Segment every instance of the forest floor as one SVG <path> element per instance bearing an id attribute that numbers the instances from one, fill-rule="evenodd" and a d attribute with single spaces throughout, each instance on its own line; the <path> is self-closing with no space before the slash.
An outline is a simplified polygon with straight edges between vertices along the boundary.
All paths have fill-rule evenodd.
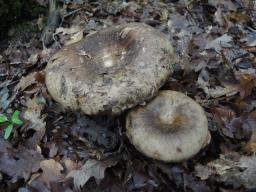
<path id="1" fill-rule="evenodd" d="M 239 192 L 256 190 L 256 27 L 256 0 L 210 0 L 206 1 L 172 0 L 155 1 L 145 0 L 124 2 L 120 1 L 91 1 L 73 0 L 61 5 L 62 22 L 55 32 L 53 40 L 44 48 L 40 39 L 43 23 L 47 18 L 47 14 L 13 27 L 8 32 L 8 39 L 1 43 L 0 64 L 0 191 L 38 192 L 101 191 L 107 192 L 138 191 L 152 192 L 157 191 L 202 191 Z M 162 89 L 176 90 L 185 93 L 202 105 L 207 114 L 211 136 L 211 142 L 193 158 L 183 163 L 163 163 L 143 156 L 131 145 L 125 135 L 124 119 L 125 113 L 117 117 L 89 117 L 77 112 L 66 109 L 52 99 L 47 90 L 44 80 L 44 70 L 50 57 L 63 46 L 79 40 L 89 34 L 110 26 L 134 21 L 147 23 L 166 34 L 181 57 L 181 61 L 168 81 Z M 46 7 L 46 1 L 36 0 Z M 95 130 L 93 134 L 89 130 Z"/>

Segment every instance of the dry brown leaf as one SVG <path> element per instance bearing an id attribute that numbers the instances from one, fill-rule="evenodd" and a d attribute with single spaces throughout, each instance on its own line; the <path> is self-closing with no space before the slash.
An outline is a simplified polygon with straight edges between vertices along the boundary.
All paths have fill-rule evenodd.
<path id="1" fill-rule="evenodd" d="M 34 84 L 43 84 L 44 82 L 44 75 L 45 75 L 43 71 L 39 71 L 37 72 L 33 72 L 26 76 L 21 78 L 18 84 L 15 86 L 14 91 L 16 92 L 20 90 L 21 91 L 23 91 L 30 86 Z"/>
<path id="2" fill-rule="evenodd" d="M 10 143 L 2 139 L 0 139 L 0 168 L 1 172 L 6 174 L 6 175 L 10 176 L 12 182 L 14 183 L 18 181 L 20 179 L 24 179 L 26 182 L 30 177 L 30 175 L 34 172 L 38 171 L 39 167 L 39 164 L 42 159 L 42 156 L 34 150 L 30 150 L 21 146 L 14 148 L 13 147 Z"/>
<path id="3" fill-rule="evenodd" d="M 247 143 L 243 144 L 243 149 L 246 153 L 250 154 L 254 154 L 255 156 L 256 152 L 256 110 L 255 110 L 251 112 L 248 117 L 245 121 L 244 129 L 247 130 L 251 131 L 252 133 L 250 139 Z"/>
<path id="4" fill-rule="evenodd" d="M 69 177 L 74 178 L 74 184 L 77 189 L 83 187 L 90 178 L 93 177 L 95 178 L 96 182 L 98 182 L 104 178 L 106 168 L 116 165 L 117 161 L 113 159 L 108 159 L 100 161 L 94 160 L 95 159 L 90 159 L 86 161 L 86 163 L 78 170 L 72 170 L 72 171 L 68 173 L 67 178 Z"/>
<path id="5" fill-rule="evenodd" d="M 250 16 L 249 15 L 245 13 L 235 12 L 231 12 L 227 15 L 228 17 L 228 19 L 233 20 L 236 22 L 241 23 L 245 23 L 249 21 L 250 20 Z"/>
<path id="6" fill-rule="evenodd" d="M 64 170 L 63 166 L 58 162 L 53 159 L 50 159 L 48 160 L 41 161 L 40 166 L 43 171 L 42 175 L 39 178 L 39 180 L 43 181 L 49 187 L 51 182 L 56 182 L 62 180 L 64 177 L 64 175 L 60 172 Z"/>
<path id="7" fill-rule="evenodd" d="M 76 162 L 70 159 L 65 159 L 64 161 L 65 167 L 67 170 L 67 172 L 70 172 L 71 171 L 79 168 L 79 164 Z"/>
<path id="8" fill-rule="evenodd" d="M 250 95 L 251 95 L 252 91 L 254 87 L 254 84 L 256 80 L 256 75 L 250 74 L 239 74 L 235 76 L 237 77 L 235 78 L 239 79 L 239 85 L 237 85 L 237 90 L 239 91 L 241 99 L 242 98 L 244 98 Z"/>
<path id="9" fill-rule="evenodd" d="M 33 65 L 37 63 L 39 56 L 39 55 L 40 54 L 36 53 L 31 55 L 30 56 L 28 59 L 28 63 L 33 64 Z M 35 73 L 35 72 L 34 71 L 34 73 Z"/>
<path id="10" fill-rule="evenodd" d="M 45 134 L 45 126 L 46 124 L 44 120 L 46 116 L 46 114 L 42 115 L 41 112 L 43 109 L 45 104 L 43 99 L 39 99 L 44 97 L 35 97 L 32 99 L 28 99 L 26 104 L 27 108 L 24 113 L 23 118 L 29 121 L 29 125 L 28 125 L 27 129 L 33 129 L 36 131 L 35 132 L 32 137 L 28 138 L 25 143 L 27 147 L 32 149 L 33 147 L 34 149 L 38 148 L 38 145 Z"/>
<path id="11" fill-rule="evenodd" d="M 256 156 L 241 156 L 240 158 L 234 157 L 228 154 L 229 155 L 221 155 L 220 158 L 210 162 L 206 165 L 210 168 L 213 169 L 213 173 L 218 175 L 221 181 L 227 183 L 236 187 L 236 188 L 242 186 L 246 187 L 247 189 L 251 189 L 256 187 Z"/>
<path id="12" fill-rule="evenodd" d="M 223 35 L 213 40 L 208 43 L 207 44 L 205 47 L 205 49 L 213 49 L 217 52 L 220 52 L 222 49 L 222 47 L 229 47 L 233 46 L 229 43 L 233 41 L 233 38 L 230 36 L 226 34 Z"/>
<path id="13" fill-rule="evenodd" d="M 65 44 L 65 45 L 69 45 L 75 43 L 79 41 L 83 38 L 83 30 L 80 31 L 76 33 L 70 37 L 70 41 L 69 39 Z"/>
<path id="14" fill-rule="evenodd" d="M 243 145 L 243 149 L 246 153 L 250 154 L 254 154 L 255 156 L 256 152 L 256 132 L 253 132 L 249 141 Z"/>
<path id="15" fill-rule="evenodd" d="M 38 97 L 34 97 L 33 99 L 28 99 L 27 103 L 26 104 L 27 108 L 24 114 L 24 119 L 30 121 L 30 128 L 38 131 L 42 129 L 44 129 L 46 124 L 44 120 L 45 116 L 42 116 L 41 113 L 42 109 L 43 111 L 44 105 L 45 104 L 38 102 Z"/>
<path id="16" fill-rule="evenodd" d="M 199 76 L 197 81 L 197 85 L 201 88 L 202 88 L 205 93 L 209 97 L 216 98 L 224 96 L 230 96 L 234 95 L 238 93 L 237 86 L 238 85 L 232 84 L 228 84 L 221 86 L 215 86 L 213 89 L 212 87 L 209 83 L 200 76 Z"/>
<path id="17" fill-rule="evenodd" d="M 213 107 L 211 110 L 212 114 L 213 112 L 215 122 L 218 124 L 218 129 L 226 136 L 230 138 L 234 138 L 235 136 L 235 131 L 238 131 L 235 128 L 230 125 L 233 119 L 234 120 L 236 117 L 236 113 L 232 110 L 226 107 Z"/>
<path id="18" fill-rule="evenodd" d="M 73 26 L 75 27 L 67 28 L 60 27 L 56 29 L 56 34 L 61 33 L 63 33 L 63 35 L 70 35 L 78 33 L 80 30 L 81 32 L 81 28 L 78 26 Z"/>
<path id="19" fill-rule="evenodd" d="M 197 164 L 195 167 L 195 171 L 194 171 L 196 176 L 200 178 L 201 180 L 205 180 L 209 178 L 214 172 L 212 169 L 206 166 L 200 165 L 202 164 Z"/>

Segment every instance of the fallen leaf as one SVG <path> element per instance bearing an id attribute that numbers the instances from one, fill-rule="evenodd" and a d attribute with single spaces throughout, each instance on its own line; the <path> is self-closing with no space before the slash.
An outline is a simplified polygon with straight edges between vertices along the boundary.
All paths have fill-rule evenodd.
<path id="1" fill-rule="evenodd" d="M 248 14 L 244 13 L 234 12 L 229 12 L 231 13 L 227 13 L 229 14 L 227 15 L 229 19 L 239 23 L 240 24 L 248 22 L 250 20 L 250 16 Z"/>
<path id="2" fill-rule="evenodd" d="M 184 188 L 186 192 L 187 190 L 185 189 L 190 189 L 194 192 L 202 191 L 207 192 L 209 192 L 215 189 L 209 187 L 206 183 L 206 182 L 200 180 L 195 177 L 191 174 L 184 174 Z"/>
<path id="3" fill-rule="evenodd" d="M 80 31 L 76 33 L 70 37 L 70 41 L 69 39 L 65 44 L 65 45 L 69 45 L 75 43 L 79 41 L 83 38 L 83 30 Z"/>
<path id="4" fill-rule="evenodd" d="M 40 130 L 44 128 L 45 128 L 46 123 L 44 121 L 45 116 L 42 116 L 41 113 L 42 109 L 43 111 L 44 105 L 45 104 L 39 103 L 37 102 L 38 98 L 36 97 L 32 98 L 34 99 L 28 99 L 26 103 L 26 107 L 27 107 L 26 111 L 24 113 L 24 119 L 30 121 L 30 126 L 29 126 L 31 129 Z"/>
<path id="5" fill-rule="evenodd" d="M 229 47 L 233 46 L 229 43 L 234 39 L 232 37 L 226 34 L 223 35 L 211 41 L 207 44 L 206 43 L 205 49 L 213 49 L 217 52 L 220 52 L 223 46 L 224 47 Z"/>
<path id="6" fill-rule="evenodd" d="M 251 136 L 250 140 L 241 147 L 243 147 L 243 151 L 247 152 L 246 153 L 255 155 L 256 153 L 256 132 L 254 131 Z"/>
<path id="7" fill-rule="evenodd" d="M 32 148 L 36 148 L 37 144 L 40 142 L 43 137 L 45 133 L 45 129 L 46 123 L 44 119 L 45 119 L 46 115 L 43 115 L 41 114 L 44 107 L 45 102 L 41 102 L 42 99 L 39 99 L 40 95 L 39 97 L 35 97 L 32 99 L 28 99 L 26 103 L 26 106 L 27 108 L 24 113 L 23 118 L 29 121 L 30 122 L 28 128 L 26 129 L 34 129 L 35 131 L 35 132 L 31 138 L 27 139 L 26 144 L 27 146 Z"/>
<path id="8" fill-rule="evenodd" d="M 39 56 L 39 54 L 35 53 L 37 54 L 32 54 L 28 59 L 28 63 L 34 64 L 33 65 L 37 63 Z"/>
<path id="9" fill-rule="evenodd" d="M 44 182 L 49 188 L 51 182 L 56 182 L 62 180 L 65 176 L 60 172 L 64 170 L 63 166 L 58 162 L 53 159 L 50 159 L 48 160 L 41 161 L 40 166 L 40 167 L 43 171 L 42 175 L 39 178 L 39 180 Z"/>
<path id="10" fill-rule="evenodd" d="M 246 45 L 252 47 L 256 46 L 256 32 L 252 32 L 248 34 L 247 35 L 247 36 L 242 39 L 244 41 L 248 44 Z"/>
<path id="11" fill-rule="evenodd" d="M 34 84 L 38 85 L 44 83 L 44 72 L 42 71 L 38 71 L 40 72 L 33 72 L 26 76 L 21 78 L 18 84 L 15 86 L 14 91 L 16 92 L 20 90 L 21 91 L 23 91 L 30 86 Z"/>
<path id="12" fill-rule="evenodd" d="M 209 0 L 208 3 L 213 6 L 217 8 L 217 7 L 222 5 L 229 10 L 234 11 L 238 10 L 237 9 L 237 8 L 233 2 L 232 0 Z"/>
<path id="13" fill-rule="evenodd" d="M 90 159 L 86 161 L 86 163 L 78 170 L 72 170 L 71 173 L 70 171 L 66 177 L 72 177 L 74 180 L 74 186 L 78 189 L 84 186 L 88 180 L 92 177 L 94 177 L 97 183 L 104 178 L 106 168 L 111 167 L 117 164 L 117 161 L 113 159 L 108 159 L 100 161 L 94 160 L 95 159 Z"/>
<path id="14" fill-rule="evenodd" d="M 238 159 L 236 158 L 232 158 L 232 156 L 228 155 L 221 155 L 219 159 L 213 161 L 208 163 L 207 165 L 208 167 L 213 169 L 215 174 L 219 175 L 220 180 L 228 184 L 232 185 L 236 188 L 243 186 L 247 188 L 248 189 L 252 189 L 256 187 L 256 156 L 242 156 Z"/>
<path id="15" fill-rule="evenodd" d="M 34 150 L 30 150 L 25 148 L 21 146 L 14 148 L 8 142 L 3 140 L 4 139 L 0 139 L 0 171 L 10 176 L 11 180 L 14 184 L 17 180 L 21 179 L 28 180 L 31 174 L 31 173 L 35 172 L 40 168 L 39 165 L 42 158 L 41 154 L 38 153 Z"/>
<path id="16" fill-rule="evenodd" d="M 256 110 L 255 110 L 251 112 L 245 120 L 243 127 L 244 130 L 247 131 L 251 132 L 251 135 L 249 141 L 247 143 L 243 144 L 243 149 L 246 153 L 251 154 L 256 154 Z"/>
<path id="17" fill-rule="evenodd" d="M 217 7 L 217 10 L 214 15 L 215 15 L 215 19 L 218 24 L 223 27 L 227 26 L 227 22 L 222 11 L 223 11 L 222 7 Z"/>
<path id="18" fill-rule="evenodd" d="M 81 31 L 81 28 L 79 26 L 75 26 L 70 28 L 65 28 L 61 27 L 57 28 L 55 33 L 58 34 L 59 33 L 63 33 L 63 35 L 69 35 L 79 33 L 77 32 Z"/>
<path id="19" fill-rule="evenodd" d="M 237 85 L 228 84 L 221 86 L 220 85 L 214 86 L 211 85 L 199 75 L 198 77 L 197 84 L 200 88 L 202 88 L 205 93 L 209 97 L 216 98 L 224 96 L 230 96 L 234 95 L 238 93 Z"/>
<path id="20" fill-rule="evenodd" d="M 65 167 L 69 173 L 71 171 L 79 168 L 79 164 L 74 161 L 70 159 L 65 159 L 64 161 Z"/>
<path id="21" fill-rule="evenodd" d="M 201 179 L 201 180 L 205 180 L 209 178 L 214 172 L 212 169 L 206 166 L 200 165 L 202 164 L 197 164 L 195 167 L 195 172 L 194 170 L 195 175 Z"/>
<path id="22" fill-rule="evenodd" d="M 252 91 L 254 87 L 254 85 L 256 81 L 256 75 L 254 74 L 245 74 L 239 73 L 241 74 L 237 74 L 236 77 L 239 81 L 239 85 L 238 83 L 237 88 L 238 92 L 239 90 L 240 96 L 242 99 L 250 95 L 251 95 Z"/>

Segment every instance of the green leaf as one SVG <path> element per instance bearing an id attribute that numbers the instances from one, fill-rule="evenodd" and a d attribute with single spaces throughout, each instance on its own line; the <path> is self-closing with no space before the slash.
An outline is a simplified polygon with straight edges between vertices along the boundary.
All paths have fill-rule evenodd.
<path id="1" fill-rule="evenodd" d="M 22 119 L 21 121 L 19 117 L 20 113 L 20 112 L 16 110 L 12 115 L 11 120 L 11 122 L 18 125 L 22 125 L 23 123 Z"/>
<path id="2" fill-rule="evenodd" d="M 8 121 L 7 115 L 6 117 L 4 114 L 1 114 L 0 117 L 0 123 L 3 123 Z"/>
<path id="3" fill-rule="evenodd" d="M 5 130 L 4 135 L 4 139 L 8 139 L 10 136 L 12 132 L 14 125 L 13 124 L 9 124 Z"/>

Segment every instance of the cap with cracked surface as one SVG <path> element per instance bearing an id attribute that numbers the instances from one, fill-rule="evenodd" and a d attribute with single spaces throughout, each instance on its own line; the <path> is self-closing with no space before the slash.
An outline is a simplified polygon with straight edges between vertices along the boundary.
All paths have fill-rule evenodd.
<path id="1" fill-rule="evenodd" d="M 88 115 L 105 114 L 103 113 L 118 114 L 125 110 L 145 101 L 150 99 L 157 94 L 158 89 L 162 86 L 172 72 L 172 64 L 177 61 L 173 48 L 168 39 L 164 34 L 145 24 L 137 23 L 130 23 L 109 28 L 88 36 L 81 41 L 63 48 L 54 55 L 50 60 L 46 68 L 46 84 L 50 94 L 57 101 L 67 107 L 74 109 L 80 109 Z"/>
<path id="2" fill-rule="evenodd" d="M 208 123 L 204 110 L 199 104 L 189 97 L 182 93 L 174 91 L 160 91 L 157 96 L 144 107 L 141 106 L 131 110 L 126 117 L 126 123 L 127 135 L 131 143 L 141 152 L 145 155 L 152 158 L 168 162 L 179 162 L 188 159 L 194 155 L 209 142 Z"/>

